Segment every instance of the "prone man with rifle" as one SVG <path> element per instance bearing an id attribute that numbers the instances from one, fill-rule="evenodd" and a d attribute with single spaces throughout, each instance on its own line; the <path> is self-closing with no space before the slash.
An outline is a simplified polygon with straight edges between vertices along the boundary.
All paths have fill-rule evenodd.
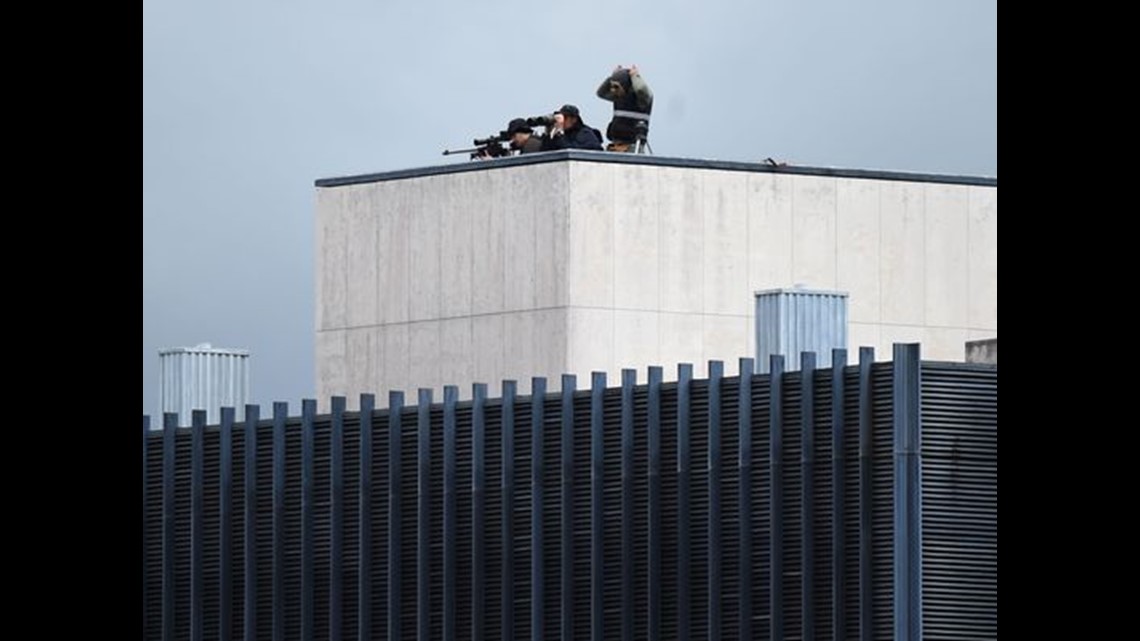
<path id="1" fill-rule="evenodd" d="M 449 155 L 461 153 L 470 153 L 471 160 L 485 160 L 512 155 L 512 153 L 522 154 L 538 152 L 543 150 L 543 137 L 534 135 L 532 127 L 546 124 L 542 122 L 534 122 L 538 119 L 527 119 L 517 118 L 510 121 L 507 129 L 486 138 L 473 140 L 474 148 L 458 150 L 445 150 L 442 155 Z M 502 144 L 509 143 L 508 147 Z"/>

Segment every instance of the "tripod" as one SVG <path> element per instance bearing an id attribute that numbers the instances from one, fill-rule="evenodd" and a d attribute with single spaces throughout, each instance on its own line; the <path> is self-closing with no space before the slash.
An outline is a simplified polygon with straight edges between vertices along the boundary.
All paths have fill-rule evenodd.
<path id="1" fill-rule="evenodd" d="M 648 124 L 643 120 L 639 120 L 636 125 L 636 139 L 634 145 L 633 153 L 637 154 L 646 153 L 652 155 L 653 151 L 647 140 Z"/>

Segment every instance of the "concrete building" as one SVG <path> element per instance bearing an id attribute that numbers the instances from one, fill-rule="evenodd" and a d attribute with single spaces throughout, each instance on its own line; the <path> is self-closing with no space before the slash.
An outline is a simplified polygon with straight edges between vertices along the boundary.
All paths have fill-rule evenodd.
<path id="1" fill-rule="evenodd" d="M 727 376 L 735 373 L 738 357 L 754 355 L 754 291 L 795 286 L 849 293 L 848 347 L 874 346 L 880 359 L 889 359 L 892 342 L 922 342 L 924 359 L 961 360 L 964 342 L 997 336 L 997 179 L 738 163 L 575 151 L 562 152 L 317 181 L 316 320 L 316 391 L 323 404 L 333 394 L 355 395 L 456 384 L 468 396 L 471 382 L 487 382 L 495 395 L 501 379 L 517 379 L 524 394 L 531 376 L 547 376 L 556 390 L 559 374 L 607 371 L 615 381 L 621 368 L 661 365 L 673 376 L 677 362 L 692 362 L 699 377 L 709 359 L 725 360 Z"/>

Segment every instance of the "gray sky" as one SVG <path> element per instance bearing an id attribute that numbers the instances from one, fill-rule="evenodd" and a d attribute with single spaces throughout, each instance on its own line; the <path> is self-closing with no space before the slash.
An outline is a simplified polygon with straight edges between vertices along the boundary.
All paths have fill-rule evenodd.
<path id="1" fill-rule="evenodd" d="M 586 122 L 604 131 L 610 107 L 592 92 L 615 65 L 636 63 L 655 94 L 652 146 L 658 155 L 757 161 L 769 156 L 797 164 L 996 176 L 996 3 L 992 0 L 915 1 L 619 0 L 461 2 L 456 0 L 144 0 L 143 413 L 157 409 L 158 348 L 206 343 L 251 349 L 253 402 L 288 401 L 293 409 L 313 393 L 314 199 L 316 178 L 467 161 L 438 154 L 504 128 L 509 118 L 547 113 L 565 102 L 579 105 Z"/>

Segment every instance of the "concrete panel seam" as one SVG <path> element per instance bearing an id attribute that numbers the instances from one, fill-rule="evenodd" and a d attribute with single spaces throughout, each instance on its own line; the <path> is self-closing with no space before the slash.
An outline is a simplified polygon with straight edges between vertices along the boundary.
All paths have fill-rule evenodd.
<path id="1" fill-rule="evenodd" d="M 878 204 L 877 208 L 878 226 L 879 231 L 878 236 L 878 247 L 877 251 L 878 259 L 877 263 L 879 287 L 878 314 L 878 318 L 881 323 L 884 317 L 883 307 L 885 296 L 883 292 L 883 238 L 884 234 L 883 230 L 882 207 L 883 190 L 881 185 L 878 194 Z"/>
<path id="2" fill-rule="evenodd" d="M 560 306 L 538 307 L 533 308 L 492 312 L 484 312 L 467 315 L 451 316 L 441 316 L 433 318 L 410 321 L 405 321 L 378 323 L 372 325 L 329 327 L 317 330 L 317 333 L 333 331 L 342 331 L 352 329 L 362 329 L 392 327 L 411 325 L 429 322 L 439 322 L 451 320 L 470 319 L 526 313 L 546 311 L 554 311 L 564 309 L 599 309 L 610 310 L 615 308 L 601 307 L 569 306 L 562 305 Z M 657 310 L 629 309 L 620 308 L 614 311 L 638 311 L 649 312 Z"/>
<path id="3" fill-rule="evenodd" d="M 838 290 L 839 278 L 839 224 L 838 213 L 839 191 L 839 182 L 837 178 L 831 178 L 834 183 L 833 190 L 834 192 L 832 218 L 832 229 L 833 259 L 834 269 L 833 278 L 834 288 Z"/>
<path id="4" fill-rule="evenodd" d="M 966 189 L 966 204 L 965 208 L 966 214 L 966 286 L 966 319 L 969 324 L 970 318 L 971 304 L 973 300 L 972 295 L 972 275 L 973 257 L 971 249 L 972 245 L 970 231 L 970 224 L 971 214 L 970 201 L 971 189 Z"/>
<path id="5" fill-rule="evenodd" d="M 921 314 L 922 326 L 925 327 L 927 318 L 925 301 L 927 296 L 928 288 L 928 249 L 926 240 L 927 226 L 927 194 L 928 190 L 925 184 L 922 189 L 922 277 L 922 300 L 924 301 L 921 307 Z"/>

